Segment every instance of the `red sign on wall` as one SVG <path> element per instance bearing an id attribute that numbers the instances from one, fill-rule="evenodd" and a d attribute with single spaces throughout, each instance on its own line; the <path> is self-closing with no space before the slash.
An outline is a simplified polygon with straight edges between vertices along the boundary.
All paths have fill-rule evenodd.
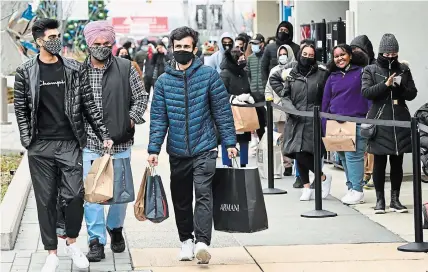
<path id="1" fill-rule="evenodd" d="M 169 32 L 168 25 L 168 17 L 147 17 L 132 16 L 128 17 L 112 17 L 112 24 L 116 32 L 116 33 L 129 34 L 152 34 L 165 33 Z"/>

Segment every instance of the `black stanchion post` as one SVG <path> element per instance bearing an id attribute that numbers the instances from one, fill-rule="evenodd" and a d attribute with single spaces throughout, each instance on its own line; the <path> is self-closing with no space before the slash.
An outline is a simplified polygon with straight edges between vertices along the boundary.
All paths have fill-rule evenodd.
<path id="1" fill-rule="evenodd" d="M 321 191 L 322 193 L 321 174 L 322 171 L 321 166 L 322 155 L 321 157 L 322 149 L 321 140 L 321 132 L 322 126 L 321 128 L 320 110 L 319 106 L 315 106 L 313 111 L 314 113 L 313 121 L 314 145 L 314 154 L 315 188 L 315 210 L 301 214 L 301 217 L 312 218 L 317 218 L 334 217 L 338 214 L 322 209 L 322 198 Z"/>
<path id="2" fill-rule="evenodd" d="M 397 248 L 399 251 L 408 252 L 428 252 L 428 242 L 423 242 L 422 211 L 422 206 L 421 183 L 421 172 L 420 149 L 420 138 L 418 126 L 418 118 L 412 118 L 411 125 L 412 154 L 413 172 L 413 186 L 414 208 L 414 220 L 415 242 L 404 245 Z"/>
<path id="3" fill-rule="evenodd" d="M 268 164 L 268 188 L 265 188 L 263 191 L 264 194 L 285 194 L 288 192 L 287 191 L 275 188 L 274 183 L 274 161 L 273 138 L 273 112 L 272 101 L 266 101 L 267 113 L 267 130 Z"/>

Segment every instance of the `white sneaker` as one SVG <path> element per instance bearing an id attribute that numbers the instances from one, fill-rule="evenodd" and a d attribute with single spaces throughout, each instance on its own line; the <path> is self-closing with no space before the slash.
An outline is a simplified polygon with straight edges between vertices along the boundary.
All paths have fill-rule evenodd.
<path id="1" fill-rule="evenodd" d="M 341 198 L 341 202 L 344 203 L 348 200 L 346 199 L 349 199 L 352 191 L 352 189 L 348 189 L 346 194 Z"/>
<path id="2" fill-rule="evenodd" d="M 196 245 L 196 257 L 198 261 L 198 264 L 208 264 L 211 258 L 211 256 L 209 252 L 208 251 L 208 247 L 205 243 L 201 242 L 198 242 Z"/>
<path id="3" fill-rule="evenodd" d="M 180 250 L 179 260 L 182 261 L 192 261 L 194 258 L 194 244 L 192 239 L 185 240 L 187 241 L 182 242 L 181 251 Z"/>
<path id="4" fill-rule="evenodd" d="M 322 198 L 324 199 L 329 195 L 331 190 L 332 176 L 328 174 L 325 174 L 326 178 L 323 182 L 322 180 Z"/>
<path id="5" fill-rule="evenodd" d="M 307 201 L 311 200 L 312 196 L 313 196 L 314 190 L 310 188 L 303 188 L 302 190 L 302 194 L 300 198 L 300 201 Z"/>
<path id="6" fill-rule="evenodd" d="M 42 272 L 56 272 L 57 269 L 59 265 L 59 259 L 56 254 L 49 254 L 41 271 Z"/>
<path id="7" fill-rule="evenodd" d="M 70 245 L 66 245 L 66 248 L 65 248 L 67 255 L 71 257 L 73 261 L 74 265 L 80 269 L 84 269 L 89 267 L 89 262 L 86 256 L 85 256 L 77 245 L 76 241 L 75 243 L 74 243 Z"/>
<path id="8" fill-rule="evenodd" d="M 364 203 L 364 193 L 362 192 L 360 192 L 350 189 L 347 194 L 341 199 L 342 203 L 349 205 L 353 205 L 360 204 Z"/>

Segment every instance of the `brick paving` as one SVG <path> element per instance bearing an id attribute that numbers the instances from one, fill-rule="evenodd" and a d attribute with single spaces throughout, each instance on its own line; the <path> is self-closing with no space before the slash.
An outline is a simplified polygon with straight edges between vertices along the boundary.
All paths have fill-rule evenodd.
<path id="1" fill-rule="evenodd" d="M 40 271 L 44 263 L 47 253 L 43 248 L 38 224 L 36 204 L 33 190 L 31 190 L 21 224 L 18 236 L 16 241 L 14 251 L 1 251 L 1 272 L 31 272 Z M 73 265 L 72 260 L 65 253 L 65 240 L 60 239 L 58 243 L 58 255 L 60 259 L 60 265 L 57 272 L 84 271 L 132 271 L 132 264 L 130 254 L 127 247 L 125 252 L 117 254 L 112 252 L 108 243 L 105 248 L 106 259 L 98 263 L 91 263 L 89 269 L 79 269 Z M 79 246 L 86 254 L 88 250 L 86 226 L 83 224 L 80 236 L 77 240 Z"/>

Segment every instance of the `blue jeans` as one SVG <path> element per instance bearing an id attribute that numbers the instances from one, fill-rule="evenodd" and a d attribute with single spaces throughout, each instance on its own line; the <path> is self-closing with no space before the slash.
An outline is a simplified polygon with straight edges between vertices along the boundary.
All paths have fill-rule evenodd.
<path id="1" fill-rule="evenodd" d="M 240 157 L 240 164 L 242 165 L 246 165 L 249 163 L 248 162 L 249 142 L 239 142 L 240 150 L 239 149 L 240 153 L 239 155 Z M 228 158 L 228 154 L 226 146 L 223 143 L 222 145 L 222 161 L 223 165 L 230 166 L 232 166 L 232 161 Z"/>
<path id="2" fill-rule="evenodd" d="M 107 217 L 107 224 L 105 219 L 104 210 L 104 206 L 96 203 L 89 203 L 87 201 L 84 205 L 84 214 L 88 232 L 88 242 L 98 237 L 100 244 L 106 245 L 107 240 L 106 237 L 106 226 L 111 230 L 115 228 L 123 227 L 124 222 L 126 214 L 127 203 L 121 204 L 115 204 L 110 206 Z M 83 149 L 83 174 L 85 179 L 91 167 L 91 161 L 92 161 L 100 157 L 100 155 L 88 149 Z M 131 158 L 131 149 L 126 150 L 126 151 L 113 155 L 113 158 Z"/>
<path id="3" fill-rule="evenodd" d="M 360 126 L 361 125 L 357 124 L 356 137 L 356 152 L 337 152 L 344 168 L 347 180 L 346 184 L 348 189 L 352 189 L 359 192 L 363 192 L 364 176 L 364 155 L 366 148 L 366 139 L 361 136 L 360 130 Z"/>

